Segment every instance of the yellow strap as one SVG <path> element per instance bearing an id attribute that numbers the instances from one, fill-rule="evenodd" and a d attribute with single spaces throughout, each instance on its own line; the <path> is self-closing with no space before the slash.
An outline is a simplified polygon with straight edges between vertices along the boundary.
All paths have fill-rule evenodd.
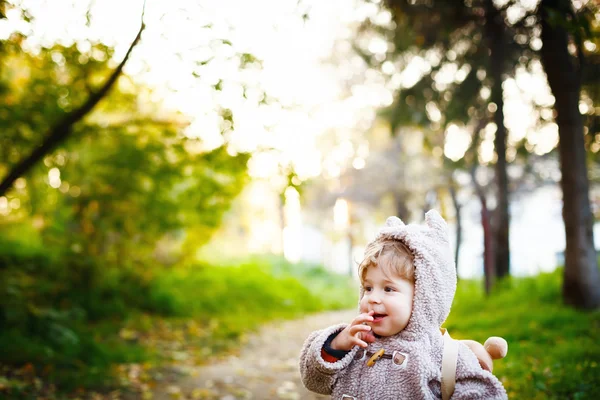
<path id="1" fill-rule="evenodd" d="M 458 354 L 458 342 L 452 339 L 445 328 L 441 328 L 443 335 L 444 344 L 442 362 L 442 378 L 441 382 L 442 400 L 449 400 L 453 393 L 454 392 L 456 376 L 456 370 Z"/>

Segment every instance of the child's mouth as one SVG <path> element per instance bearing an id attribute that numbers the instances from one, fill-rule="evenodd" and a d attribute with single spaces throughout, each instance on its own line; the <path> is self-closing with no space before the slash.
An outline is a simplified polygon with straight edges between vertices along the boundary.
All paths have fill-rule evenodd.
<path id="1" fill-rule="evenodd" d="M 374 314 L 373 317 L 373 322 L 375 323 L 380 322 L 388 315 L 382 314 Z"/>

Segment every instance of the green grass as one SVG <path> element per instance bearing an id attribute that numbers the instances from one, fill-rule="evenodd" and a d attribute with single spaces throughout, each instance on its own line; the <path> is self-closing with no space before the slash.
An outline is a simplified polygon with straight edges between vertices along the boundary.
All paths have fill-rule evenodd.
<path id="1" fill-rule="evenodd" d="M 494 361 L 494 373 L 503 383 L 511 399 L 597 399 L 600 392 L 600 311 L 588 312 L 576 311 L 562 304 L 560 291 L 561 269 L 553 273 L 530 278 L 511 279 L 501 283 L 492 296 L 486 298 L 479 282 L 460 281 L 452 310 L 446 325 L 454 338 L 468 338 L 484 342 L 488 336 L 503 336 L 510 346 L 506 359 Z"/>
<path id="2" fill-rule="evenodd" d="M 331 309 L 356 308 L 357 296 L 356 284 L 349 277 L 328 273 L 322 268 L 309 265 L 291 265 L 278 258 L 257 258 L 220 265 L 203 264 L 166 269 L 149 267 L 144 271 L 96 265 L 88 260 L 62 258 L 34 248 L 0 245 L 0 398 L 62 398 L 68 393 L 76 397 L 93 390 L 105 391 L 117 387 L 140 394 L 143 385 L 160 379 L 160 369 L 169 364 L 192 365 L 233 351 L 243 343 L 247 335 L 268 321 Z M 502 282 L 491 297 L 484 296 L 481 282 L 460 280 L 452 311 L 446 325 L 453 337 L 474 339 L 483 343 L 488 336 L 503 336 L 509 343 L 508 357 L 495 362 L 494 374 L 501 379 L 511 399 L 596 399 L 600 390 L 600 311 L 581 312 L 562 305 L 560 291 L 561 269 L 554 273 Z"/>
<path id="3" fill-rule="evenodd" d="M 231 266 L 200 266 L 163 272 L 155 278 L 152 295 L 156 298 L 152 301 L 163 314 L 184 317 L 191 317 L 224 326 L 222 334 L 232 336 L 257 327 L 262 323 L 277 318 L 293 318 L 307 313 L 330 309 L 348 308 L 355 302 L 356 291 L 350 278 L 326 272 L 322 267 L 303 265 L 294 266 L 281 261 L 277 263 L 269 259 L 246 262 Z"/>
<path id="4" fill-rule="evenodd" d="M 149 269 L 139 276 L 132 270 L 112 268 L 91 269 L 94 280 L 82 290 L 78 277 L 69 273 L 79 266 L 60 259 L 47 259 L 33 250 L 22 253 L 5 252 L 2 261 L 0 291 L 7 294 L 0 306 L 0 349 L 0 399 L 7 392 L 11 398 L 27 399 L 40 397 L 59 398 L 65 394 L 119 387 L 138 390 L 141 381 L 150 382 L 157 379 L 153 371 L 172 363 L 197 363 L 234 349 L 245 339 L 246 335 L 269 320 L 294 318 L 309 313 L 329 309 L 353 307 L 357 291 L 349 278 L 328 273 L 320 267 L 304 265 L 294 266 L 277 259 L 256 259 L 228 266 L 208 265 L 204 264 L 166 269 Z M 144 378 L 133 381 L 127 377 L 131 368 L 142 370 Z"/>

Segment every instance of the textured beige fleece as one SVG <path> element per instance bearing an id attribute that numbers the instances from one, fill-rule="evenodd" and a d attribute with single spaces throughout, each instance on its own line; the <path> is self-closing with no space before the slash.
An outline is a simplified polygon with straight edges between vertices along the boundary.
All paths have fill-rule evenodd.
<path id="1" fill-rule="evenodd" d="M 394 336 L 379 338 L 366 349 L 372 353 L 383 347 L 387 355 L 397 351 L 407 356 L 403 365 L 396 365 L 391 359 L 380 359 L 371 367 L 366 366 L 366 359 L 359 359 L 362 352 L 358 347 L 353 348 L 344 358 L 332 364 L 322 359 L 320 350 L 330 335 L 345 328 L 344 323 L 312 333 L 305 342 L 300 355 L 300 370 L 303 382 L 308 389 L 323 394 L 331 394 L 333 399 L 340 399 L 345 395 L 361 399 L 441 399 L 441 363 L 443 348 L 443 340 L 439 328 L 448 316 L 456 288 L 456 274 L 445 221 L 433 209 L 426 214 L 426 225 L 406 224 L 396 217 L 390 217 L 379 233 L 378 237 L 394 238 L 406 244 L 413 253 L 415 260 L 415 290 L 412 315 L 406 328 Z M 495 376 L 481 368 L 474 354 L 460 342 L 457 366 L 455 391 L 451 399 L 506 399 L 507 395 L 502 385 Z"/>

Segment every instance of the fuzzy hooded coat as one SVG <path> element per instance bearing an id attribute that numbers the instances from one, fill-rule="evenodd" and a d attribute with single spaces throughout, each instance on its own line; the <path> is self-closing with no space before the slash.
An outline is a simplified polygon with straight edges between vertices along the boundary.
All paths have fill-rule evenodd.
<path id="1" fill-rule="evenodd" d="M 322 358 L 321 351 L 327 339 L 345 328 L 346 324 L 340 324 L 312 333 L 305 342 L 300 355 L 300 371 L 304 385 L 310 390 L 322 394 L 331 394 L 333 399 L 352 398 L 361 399 L 441 399 L 441 371 L 443 348 L 443 338 L 440 327 L 449 314 L 456 288 L 456 272 L 445 221 L 434 209 L 426 213 L 426 225 L 404 224 L 398 217 L 390 217 L 379 233 L 379 238 L 391 238 L 402 241 L 413 253 L 415 270 L 415 287 L 412 313 L 406 328 L 397 334 L 389 337 L 381 337 L 367 347 L 367 352 L 373 353 L 382 348 L 386 354 L 400 353 L 405 356 L 404 362 L 395 362 L 391 359 L 380 358 L 371 368 L 366 363 L 369 357 L 364 357 L 364 350 L 356 346 L 341 359 L 333 363 L 326 361 Z M 455 389 L 451 399 L 507 399 L 507 395 L 502 385 L 495 376 L 481 368 L 475 355 L 463 344 L 459 342 Z"/>

